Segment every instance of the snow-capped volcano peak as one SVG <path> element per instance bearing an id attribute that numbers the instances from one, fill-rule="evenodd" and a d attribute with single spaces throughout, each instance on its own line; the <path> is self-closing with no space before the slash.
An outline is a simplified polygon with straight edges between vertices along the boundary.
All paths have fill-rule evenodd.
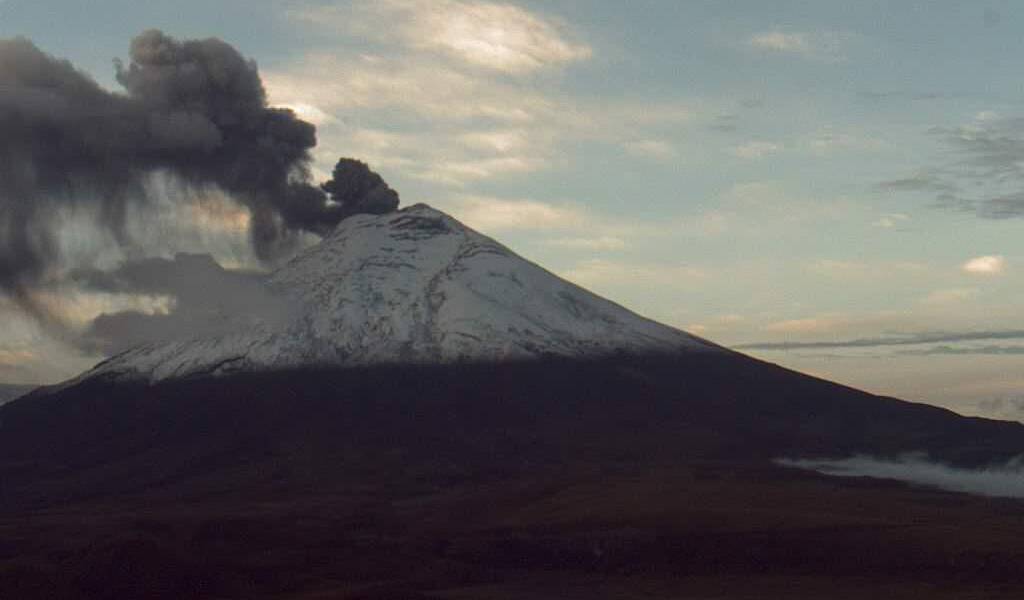
<path id="1" fill-rule="evenodd" d="M 311 366 L 339 366 L 384 363 L 418 363 L 507 360 L 549 356 L 587 357 L 619 352 L 721 351 L 720 346 L 644 318 L 552 274 L 442 212 L 421 203 L 387 215 L 357 215 L 342 221 L 334 232 L 271 274 L 267 287 L 289 305 L 286 318 L 268 320 L 238 331 L 138 347 L 104 362 L 85 375 L 156 381 L 192 375 Z"/>

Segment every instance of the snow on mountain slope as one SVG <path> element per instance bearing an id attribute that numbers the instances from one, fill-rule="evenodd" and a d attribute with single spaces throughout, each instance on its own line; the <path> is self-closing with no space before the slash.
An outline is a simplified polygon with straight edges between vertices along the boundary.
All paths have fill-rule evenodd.
<path id="1" fill-rule="evenodd" d="M 646 319 L 552 274 L 441 212 L 421 204 L 385 215 L 358 215 L 344 220 L 332 234 L 271 274 L 267 285 L 290 304 L 288 318 L 264 321 L 232 333 L 147 345 L 116 355 L 83 375 L 83 379 L 97 376 L 155 381 L 193 375 L 306 366 L 357 365 L 404 362 L 417 363 L 515 359 L 547 356 L 590 357 L 618 351 L 641 352 L 722 351 L 721 347 L 681 331 Z"/>

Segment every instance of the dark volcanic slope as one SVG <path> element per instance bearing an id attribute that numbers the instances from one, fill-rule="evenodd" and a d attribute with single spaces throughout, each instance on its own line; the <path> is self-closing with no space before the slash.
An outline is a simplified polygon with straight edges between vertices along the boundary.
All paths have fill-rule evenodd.
<path id="1" fill-rule="evenodd" d="M 729 353 L 693 353 L 682 356 L 284 372 L 179 380 L 152 386 L 90 380 L 56 393 L 41 391 L 0 408 L 0 598 L 146 598 L 553 599 L 694 598 L 745 599 L 978 598 L 1016 600 L 1024 594 L 1018 571 L 1024 550 L 1020 504 L 855 480 L 834 479 L 772 467 L 770 457 L 920 451 L 961 464 L 978 465 L 1018 455 L 1024 447 L 1022 425 L 960 417 L 942 409 L 876 397 Z"/>
<path id="2" fill-rule="evenodd" d="M 36 386 L 26 385 L 0 384 L 0 406 L 15 399 L 33 390 Z"/>
<path id="3" fill-rule="evenodd" d="M 153 386 L 88 381 L 55 394 L 37 393 L 0 409 L 0 476 L 8 503 L 19 497 L 99 496 L 158 489 L 225 491 L 243 488 L 344 484 L 378 477 L 451 480 L 577 464 L 668 466 L 697 458 L 764 461 L 781 456 L 846 456 L 856 453 L 887 455 L 917 451 L 957 464 L 984 465 L 1024 453 L 1024 425 L 962 417 L 938 408 L 878 397 L 806 376 L 736 354 L 697 354 L 674 357 L 621 357 L 595 361 L 552 360 L 515 363 L 293 371 L 173 381 Z"/>

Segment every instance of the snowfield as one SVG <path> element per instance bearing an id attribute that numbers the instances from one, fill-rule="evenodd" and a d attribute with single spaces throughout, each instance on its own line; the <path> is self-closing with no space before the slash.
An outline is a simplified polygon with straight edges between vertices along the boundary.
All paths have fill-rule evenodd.
<path id="1" fill-rule="evenodd" d="M 117 379 L 157 381 L 194 375 L 313 366 L 347 366 L 389 363 L 443 363 L 461 361 L 495 361 L 549 356 L 588 357 L 617 352 L 725 351 L 721 347 L 677 329 L 649 320 L 556 276 L 438 210 L 419 204 L 385 215 L 358 215 L 344 220 L 332 234 L 279 268 L 267 279 L 269 289 L 288 303 L 286 317 L 251 321 L 233 332 L 142 346 L 117 355 L 76 379 L 101 377 Z"/>

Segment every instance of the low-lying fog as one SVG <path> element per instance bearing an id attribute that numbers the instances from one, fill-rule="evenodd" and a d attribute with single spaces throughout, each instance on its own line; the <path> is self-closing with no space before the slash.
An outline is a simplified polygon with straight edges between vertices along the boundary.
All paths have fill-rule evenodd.
<path id="1" fill-rule="evenodd" d="M 815 471 L 827 475 L 850 477 L 870 477 L 895 480 L 947 490 L 991 497 L 1024 498 L 1024 463 L 1019 457 L 1007 463 L 976 470 L 952 467 L 940 463 L 932 462 L 919 455 L 912 455 L 896 460 L 857 456 L 840 460 L 810 459 L 776 459 L 776 464 Z"/>

